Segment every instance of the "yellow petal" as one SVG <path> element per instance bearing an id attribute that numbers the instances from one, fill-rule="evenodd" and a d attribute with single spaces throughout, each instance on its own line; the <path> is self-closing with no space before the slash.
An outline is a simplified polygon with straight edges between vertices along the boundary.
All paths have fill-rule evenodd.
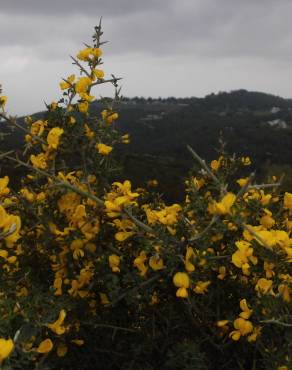
<path id="1" fill-rule="evenodd" d="M 51 340 L 50 339 L 46 339 L 40 343 L 36 351 L 39 353 L 46 353 L 50 352 L 53 348 L 53 344 Z"/>
<path id="2" fill-rule="evenodd" d="M 4 359 L 8 357 L 13 350 L 14 348 L 14 344 L 12 340 L 10 339 L 7 340 L 3 338 L 0 338 L 0 364 Z"/>

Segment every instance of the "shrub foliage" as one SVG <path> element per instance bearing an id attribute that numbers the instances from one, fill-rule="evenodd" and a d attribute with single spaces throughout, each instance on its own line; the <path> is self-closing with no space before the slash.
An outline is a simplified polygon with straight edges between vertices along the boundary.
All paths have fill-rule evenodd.
<path id="1" fill-rule="evenodd" d="M 9 177 L 0 178 L 0 361 L 3 369 L 227 369 L 290 369 L 291 362 L 292 315 L 291 311 L 292 263 L 292 193 L 280 193 L 278 180 L 274 177 L 269 184 L 255 185 L 253 173 L 245 177 L 251 159 L 231 157 L 222 150 L 218 159 L 207 164 L 189 147 L 190 153 L 197 164 L 197 170 L 191 173 L 185 185 L 185 200 L 180 204 L 165 204 L 161 195 L 155 192 L 156 180 L 149 181 L 147 188 L 132 189 L 130 180 L 119 181 L 119 168 L 114 157 L 115 145 L 129 142 L 129 135 L 121 135 L 114 129 L 119 115 L 115 110 L 115 103 L 119 98 L 118 77 L 106 78 L 102 68 L 102 31 L 100 25 L 95 28 L 93 40 L 72 59 L 79 73 L 65 78 L 60 84 L 63 98 L 48 105 L 45 117 L 41 121 L 26 117 L 26 127 L 19 126 L 16 120 L 5 111 L 6 96 L 0 95 L 1 120 L 24 130 L 25 144 L 21 158 L 11 153 L 2 153 L 1 157 L 26 168 L 29 173 L 22 178 L 19 192 L 9 188 Z M 106 101 L 107 106 L 98 117 L 90 115 L 93 88 L 105 83 L 114 84 L 116 99 Z"/>

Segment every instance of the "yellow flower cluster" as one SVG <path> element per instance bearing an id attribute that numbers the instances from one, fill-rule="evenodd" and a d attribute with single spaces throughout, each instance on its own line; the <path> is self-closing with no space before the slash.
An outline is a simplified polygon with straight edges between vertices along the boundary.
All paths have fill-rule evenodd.
<path id="1" fill-rule="evenodd" d="M 125 183 L 115 182 L 114 181 L 112 191 L 106 194 L 104 205 L 105 205 L 108 217 L 113 218 L 119 216 L 122 211 L 123 207 L 137 204 L 136 199 L 140 194 L 131 191 L 131 184 L 129 180 L 123 182 Z"/>
<path id="2" fill-rule="evenodd" d="M 249 242 L 242 240 L 243 241 L 238 241 L 235 243 L 238 249 L 232 256 L 232 262 L 236 267 L 241 268 L 244 275 L 249 275 L 250 273 L 250 262 L 254 265 L 256 265 L 258 261 L 257 257 L 253 256 L 253 248 L 251 248 L 251 244 Z"/>
<path id="3" fill-rule="evenodd" d="M 108 124 L 111 124 L 118 119 L 118 113 L 114 112 L 110 110 L 104 110 L 101 112 L 101 116 L 104 121 Z"/>
<path id="4" fill-rule="evenodd" d="M 64 95 L 61 100 L 48 105 L 48 111 L 43 119 L 26 118 L 25 154 L 27 162 L 14 159 L 27 167 L 29 173 L 23 177 L 19 189 L 10 189 L 8 176 L 0 177 L 0 283 L 1 315 L 5 324 L 0 332 L 8 339 L 0 338 L 0 365 L 17 363 L 17 368 L 28 366 L 35 368 L 47 367 L 55 363 L 61 368 L 72 368 L 72 358 L 78 359 L 82 352 L 73 356 L 77 346 L 86 345 L 85 356 L 98 348 L 102 337 L 103 345 L 129 347 L 120 332 L 127 332 L 145 343 L 145 348 L 139 347 L 139 353 L 146 353 L 149 322 L 151 317 L 151 339 L 157 340 L 156 331 L 161 335 L 165 316 L 166 330 L 171 346 L 179 340 L 177 333 L 184 333 L 183 346 L 190 341 L 216 343 L 217 353 L 234 351 L 243 364 L 242 368 L 249 366 L 239 350 L 239 342 L 260 340 L 260 345 L 247 347 L 245 353 L 255 353 L 263 361 L 276 345 L 281 348 L 278 357 L 273 353 L 270 368 L 283 368 L 291 362 L 287 331 L 290 327 L 292 276 L 291 266 L 292 258 L 292 193 L 276 191 L 272 184 L 262 187 L 253 184 L 250 177 L 233 178 L 234 168 L 251 165 L 249 157 L 231 158 L 222 155 L 208 165 L 203 161 L 198 161 L 203 170 L 186 181 L 185 201 L 167 206 L 155 190 L 157 180 L 149 180 L 150 191 L 140 188 L 134 191 L 130 180 L 117 181 L 117 169 L 110 155 L 116 143 L 129 143 L 129 134 L 120 135 L 113 124 L 118 118 L 114 102 L 106 101 L 97 117 L 92 117 L 90 107 L 94 97 L 90 93 L 96 85 L 107 82 L 100 67 L 102 53 L 98 34 L 94 39 L 93 46 L 84 48 L 79 52 L 75 61 L 82 71 L 80 75 L 71 75 L 59 83 Z M 2 111 L 7 99 L 2 96 L 0 102 Z M 119 353 L 108 347 L 104 353 Z M 96 335 L 96 344 L 89 339 Z M 227 319 L 218 321 L 220 316 Z M 237 308 L 239 302 L 241 313 Z"/>
<path id="5" fill-rule="evenodd" d="M 96 59 L 102 56 L 102 51 L 100 48 L 96 48 L 88 47 L 87 48 L 80 50 L 78 54 L 77 53 L 77 58 L 82 61 L 89 61 L 93 59 Z"/>
<path id="6" fill-rule="evenodd" d="M 230 333 L 229 335 L 234 341 L 238 341 L 242 336 L 246 336 L 248 335 L 247 339 L 250 343 L 251 342 L 255 341 L 260 333 L 261 329 L 260 327 L 256 328 L 255 329 L 252 323 L 252 322 L 248 320 L 252 314 L 252 310 L 250 310 L 247 304 L 246 299 L 242 299 L 240 302 L 240 307 L 242 311 L 239 315 L 239 319 L 238 317 L 233 323 L 235 330 Z"/>
<path id="7" fill-rule="evenodd" d="M 149 265 L 153 271 L 157 271 L 162 270 L 165 268 L 164 262 L 159 253 L 155 253 L 155 255 L 152 255 L 148 260 L 147 254 L 145 251 L 141 251 L 139 255 L 134 259 L 133 264 L 139 271 L 140 272 L 140 276 L 145 276 L 148 269 L 148 263 Z"/>
<path id="8" fill-rule="evenodd" d="M 97 143 L 96 145 L 96 149 L 97 149 L 99 154 L 106 156 L 113 150 L 113 147 L 107 145 L 102 143 Z"/>
<path id="9" fill-rule="evenodd" d="M 143 208 L 146 214 L 147 218 L 149 224 L 152 225 L 159 223 L 166 226 L 169 232 L 173 235 L 176 233 L 176 229 L 172 226 L 178 223 L 179 218 L 179 214 L 182 210 L 181 206 L 178 204 L 174 204 L 170 206 L 162 206 L 160 210 L 155 210 L 151 209 L 148 205 L 144 205 Z"/>
<path id="10" fill-rule="evenodd" d="M 224 196 L 220 202 L 216 202 L 210 203 L 208 209 L 211 214 L 225 215 L 231 213 L 231 208 L 233 205 L 236 199 L 236 198 L 235 194 L 229 192 Z"/>

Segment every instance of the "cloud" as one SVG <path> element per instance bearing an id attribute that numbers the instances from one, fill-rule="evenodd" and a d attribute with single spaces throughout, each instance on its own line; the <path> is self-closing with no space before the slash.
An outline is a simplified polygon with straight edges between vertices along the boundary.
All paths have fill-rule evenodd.
<path id="1" fill-rule="evenodd" d="M 44 0 L 13 0 L 11 1 L 4 1 L 1 5 L 1 12 L 6 14 L 15 15 L 44 16 L 42 15 L 66 18 L 72 15 L 81 15 L 91 16 L 95 13 L 98 18 L 102 15 L 107 16 L 121 16 L 136 13 L 146 12 L 150 9 L 162 10 L 174 0 L 149 0 L 145 1 L 133 0 L 64 0 L 52 0 L 48 1 Z"/>
<path id="2" fill-rule="evenodd" d="M 113 42 L 114 47 L 109 49 L 109 53 L 124 54 L 140 52 L 144 55 L 170 55 L 191 54 L 197 57 L 233 57 L 252 56 L 277 59 L 286 58 L 291 59 L 292 25 L 290 18 L 292 3 L 287 0 L 277 2 L 270 0 L 223 0 L 219 2 L 214 0 L 152 0 L 144 1 L 140 0 L 102 1 L 91 0 L 79 1 L 65 1 L 15 0 L 6 2 L 1 6 L 0 21 L 0 33 L 6 36 L 1 38 L 0 46 L 20 46 L 41 58 L 62 58 L 64 49 L 74 51 L 82 41 L 88 41 L 92 27 L 97 24 L 100 16 L 104 16 L 105 37 Z"/>
<path id="3" fill-rule="evenodd" d="M 89 42 L 94 27 L 103 15 L 104 38 L 111 42 L 104 46 L 105 70 L 124 77 L 124 95 L 151 95 L 159 96 L 200 95 L 212 91 L 245 87 L 249 85 L 254 89 L 263 89 L 287 96 L 290 90 L 290 86 L 287 76 L 291 73 L 292 55 L 292 24 L 290 17 L 292 10 L 292 0 L 159 0 L 50 0 L 15 0 L 2 2 L 0 12 L 0 53 L 0 82 L 6 85 L 23 111 L 27 105 L 34 108 L 32 95 L 41 102 L 40 96 L 45 92 L 44 99 L 49 100 L 58 94 L 57 86 L 61 77 L 66 75 L 68 67 L 72 69 L 69 55 L 75 55 L 82 46 L 82 42 Z M 39 95 L 32 93 L 31 98 L 24 92 L 28 85 L 33 90 L 40 89 Z"/>

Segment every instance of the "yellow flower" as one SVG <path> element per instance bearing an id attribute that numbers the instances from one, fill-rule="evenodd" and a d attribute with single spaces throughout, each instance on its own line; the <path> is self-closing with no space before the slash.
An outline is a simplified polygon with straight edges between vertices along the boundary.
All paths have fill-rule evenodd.
<path id="1" fill-rule="evenodd" d="M 255 265 L 257 262 L 257 257 L 253 256 L 253 248 L 250 247 L 250 243 L 245 241 L 238 241 L 235 243 L 238 249 L 233 255 L 232 253 L 232 263 L 237 267 L 242 269 L 243 274 L 248 275 L 250 274 L 250 270 L 249 272 L 250 266 L 249 261 L 250 261 Z"/>
<path id="2" fill-rule="evenodd" d="M 30 156 L 30 160 L 33 166 L 33 167 L 41 169 L 46 169 L 47 167 L 47 161 L 46 163 L 47 158 L 45 154 L 43 153 L 41 153 L 37 155 L 32 155 Z"/>
<path id="3" fill-rule="evenodd" d="M 84 340 L 80 339 L 75 339 L 71 340 L 71 343 L 73 343 L 77 345 L 77 346 L 81 346 L 84 345 Z M 99 294 L 104 294 L 102 293 L 101 293 Z M 109 301 L 108 302 L 109 304 Z"/>
<path id="4" fill-rule="evenodd" d="M 136 268 L 140 271 L 140 275 L 143 276 L 145 275 L 148 269 L 148 268 L 145 264 L 145 263 L 147 260 L 147 256 L 145 251 L 141 251 L 138 257 L 136 258 L 135 259 L 133 263 Z"/>
<path id="5" fill-rule="evenodd" d="M 51 340 L 52 339 L 46 339 L 41 342 L 36 350 L 39 353 L 46 354 L 44 353 L 49 353 L 53 348 L 53 344 Z"/>
<path id="6" fill-rule="evenodd" d="M 239 179 L 236 181 L 239 185 L 241 187 L 245 186 L 248 180 L 248 178 L 243 178 Z"/>
<path id="7" fill-rule="evenodd" d="M 158 303 L 159 303 L 159 298 L 157 294 L 157 292 L 154 292 L 151 296 L 151 298 L 150 305 L 154 305 Z"/>
<path id="8" fill-rule="evenodd" d="M 83 250 L 84 244 L 83 240 L 79 239 L 76 239 L 72 241 L 70 245 L 70 248 L 73 252 L 73 258 L 77 260 L 80 258 L 84 257 L 84 252 Z"/>
<path id="9" fill-rule="evenodd" d="M 30 131 L 31 135 L 37 136 L 41 136 L 44 131 L 45 127 L 47 123 L 42 120 L 38 120 L 31 124 L 31 126 Z"/>
<path id="10" fill-rule="evenodd" d="M 107 295 L 104 293 L 100 292 L 99 294 L 100 300 L 102 305 L 106 305 L 110 304 L 110 302 Z"/>
<path id="11" fill-rule="evenodd" d="M 74 213 L 73 214 L 69 216 L 70 222 L 70 226 L 77 226 L 81 227 L 81 225 L 84 225 L 85 219 L 87 215 L 85 206 L 83 204 L 79 204 L 74 211 Z"/>
<path id="12" fill-rule="evenodd" d="M 264 261 L 264 269 L 266 274 L 266 278 L 271 278 L 275 275 L 275 271 L 274 273 L 273 268 L 276 266 L 272 263 L 270 263 L 266 261 Z"/>
<path id="13" fill-rule="evenodd" d="M 215 202 L 214 207 L 214 213 L 217 214 L 221 215 L 230 214 L 231 212 L 231 208 L 233 205 L 236 199 L 236 195 L 230 192 L 226 194 L 220 202 Z"/>
<path id="14" fill-rule="evenodd" d="M 274 281 L 263 278 L 260 278 L 257 282 L 256 287 L 255 285 L 255 290 L 260 293 L 264 294 L 271 293 L 272 291 L 272 286 L 273 282 Z"/>
<path id="15" fill-rule="evenodd" d="M 216 323 L 218 327 L 222 327 L 226 326 L 229 322 L 229 320 L 218 320 L 220 321 L 216 321 L 218 322 Z"/>
<path id="16" fill-rule="evenodd" d="M 60 212 L 66 214 L 69 219 L 74 212 L 76 208 L 80 203 L 80 199 L 81 201 L 80 195 L 79 195 L 71 191 L 61 196 L 57 203 Z"/>
<path id="17" fill-rule="evenodd" d="M 64 132 L 64 130 L 63 129 L 58 127 L 53 127 L 49 132 L 47 137 L 47 141 L 50 149 L 57 149 L 57 148 L 59 144 L 60 137 Z"/>
<path id="18" fill-rule="evenodd" d="M 17 257 L 15 256 L 11 256 L 7 258 L 8 263 L 13 264 L 17 261 Z"/>
<path id="19" fill-rule="evenodd" d="M 7 246 L 12 246 L 20 237 L 19 233 L 21 226 L 21 221 L 20 217 L 16 215 L 8 214 L 4 208 L 0 204 L 0 228 L 2 228 L 1 233 L 2 231 L 5 235 L 6 233 L 9 235 L 5 236 L 5 239 Z"/>
<path id="20" fill-rule="evenodd" d="M 35 200 L 35 194 L 31 192 L 26 188 L 24 188 L 20 190 L 21 195 L 27 200 L 27 201 L 32 202 Z"/>
<path id="21" fill-rule="evenodd" d="M 94 100 L 95 97 L 91 95 L 89 95 L 89 94 L 85 92 L 83 93 L 78 94 L 81 96 L 79 97 L 83 99 L 82 100 L 89 103 L 93 101 L 91 100 Z"/>
<path id="22" fill-rule="evenodd" d="M 219 274 L 217 276 L 218 279 L 223 280 L 224 280 L 224 279 L 226 275 L 226 267 L 224 266 L 220 266 L 218 270 Z"/>
<path id="23" fill-rule="evenodd" d="M 119 115 L 118 117 L 118 113 L 113 113 L 109 115 L 106 120 L 107 120 L 107 123 L 110 124 L 114 121 L 118 119 Z"/>
<path id="24" fill-rule="evenodd" d="M 187 247 L 185 261 L 185 269 L 189 272 L 193 272 L 195 269 L 195 265 L 191 262 L 189 261 L 195 258 L 195 254 L 192 247 Z"/>
<path id="25" fill-rule="evenodd" d="M 89 104 L 87 101 L 83 101 L 83 102 L 78 103 L 78 108 L 80 112 L 85 114 L 86 113 L 88 112 Z"/>
<path id="26" fill-rule="evenodd" d="M 43 192 L 39 192 L 41 193 L 36 194 L 36 201 L 39 202 L 40 202 L 46 199 L 46 194 Z"/>
<path id="27" fill-rule="evenodd" d="M 281 294 L 284 301 L 289 303 L 291 300 L 291 290 L 287 284 L 280 284 L 278 287 L 278 292 Z"/>
<path id="28" fill-rule="evenodd" d="M 6 104 L 7 100 L 7 96 L 0 96 L 0 107 L 4 107 Z"/>
<path id="29" fill-rule="evenodd" d="M 85 93 L 87 92 L 89 87 L 92 83 L 92 80 L 88 77 L 84 77 L 86 76 L 79 78 L 75 85 L 75 89 L 76 93 L 80 94 L 81 93 Z"/>
<path id="30" fill-rule="evenodd" d="M 0 338 L 0 366 L 4 359 L 5 360 L 10 355 L 14 348 L 14 344 L 12 340 L 10 339 L 7 340 L 3 338 Z"/>
<path id="31" fill-rule="evenodd" d="M 264 209 L 265 214 L 261 217 L 260 222 L 264 227 L 268 229 L 274 226 L 275 222 L 275 221 L 272 216 L 272 214 L 268 209 Z"/>
<path id="32" fill-rule="evenodd" d="M 194 292 L 198 294 L 204 294 L 208 291 L 208 287 L 211 283 L 211 281 L 198 281 L 194 289 Z"/>
<path id="33" fill-rule="evenodd" d="M 112 185 L 113 190 L 106 195 L 106 199 L 104 203 L 106 208 L 106 212 L 109 218 L 115 217 L 119 215 L 121 211 L 123 206 L 126 206 L 132 204 L 137 204 L 135 199 L 140 194 L 131 192 L 131 183 L 129 180 L 125 180 L 123 184 L 119 182 L 114 182 Z M 125 231 L 124 228 L 123 226 L 123 231 Z"/>
<path id="34" fill-rule="evenodd" d="M 147 186 L 150 187 L 154 187 L 158 186 L 158 181 L 154 179 L 152 180 L 147 181 Z M 123 138 L 127 138 L 130 136 L 127 134 L 123 136 L 122 135 L 122 140 Z"/>
<path id="35" fill-rule="evenodd" d="M 120 261 L 120 257 L 118 255 L 114 254 L 113 254 L 108 257 L 110 268 L 111 268 L 113 272 L 120 272 L 120 267 L 119 269 Z"/>
<path id="36" fill-rule="evenodd" d="M 113 149 L 112 147 L 105 144 L 99 143 L 96 144 L 96 149 L 98 149 L 98 152 L 103 155 L 108 155 Z"/>
<path id="37" fill-rule="evenodd" d="M 58 103 L 53 101 L 50 105 L 50 109 L 53 111 L 55 111 L 58 107 Z"/>
<path id="38" fill-rule="evenodd" d="M 190 280 L 188 274 L 184 272 L 177 272 L 173 277 L 173 282 L 175 286 L 179 288 L 176 293 L 176 296 L 181 298 L 185 298 L 188 297 L 188 293 L 187 289 L 189 288 L 190 284 Z"/>
<path id="39" fill-rule="evenodd" d="M 105 78 L 104 77 L 104 72 L 103 70 L 95 69 L 93 70 L 94 78 L 101 79 Z"/>
<path id="40" fill-rule="evenodd" d="M 149 260 L 149 266 L 155 271 L 157 271 L 165 268 L 165 266 L 163 260 L 160 256 L 156 255 L 155 256 L 151 256 Z"/>
<path id="41" fill-rule="evenodd" d="M 101 112 L 101 116 L 103 120 L 106 120 L 107 116 L 110 114 L 108 110 L 104 110 Z"/>
<path id="42" fill-rule="evenodd" d="M 65 333 L 66 329 L 66 328 L 63 324 L 66 317 L 66 311 L 63 309 L 62 309 L 59 314 L 59 316 L 57 320 L 53 323 L 51 324 L 47 324 L 47 327 L 52 330 L 52 331 L 58 335 L 61 335 Z"/>
<path id="43" fill-rule="evenodd" d="M 2 228 L 6 226 L 7 224 L 8 219 L 9 215 L 7 213 L 5 209 L 1 204 L 0 206 L 0 228 Z"/>
<path id="44" fill-rule="evenodd" d="M 26 287 L 23 287 L 16 293 L 17 297 L 27 297 L 29 293 Z"/>
<path id="45" fill-rule="evenodd" d="M 234 341 L 238 341 L 242 335 L 243 336 L 244 336 L 251 333 L 253 330 L 253 326 L 251 322 L 242 318 L 237 318 L 234 322 L 234 328 L 237 330 L 232 331 L 229 335 Z"/>
<path id="46" fill-rule="evenodd" d="M 265 206 L 270 203 L 270 201 L 272 197 L 272 195 L 270 194 L 265 194 L 264 191 L 260 190 L 260 203 L 264 206 Z"/>
<path id="47" fill-rule="evenodd" d="M 71 116 L 69 118 L 69 123 L 70 125 L 74 125 L 76 122 L 76 121 L 75 117 Z"/>
<path id="48" fill-rule="evenodd" d="M 130 231 L 120 231 L 116 233 L 115 234 L 115 239 L 120 242 L 123 242 L 124 241 L 133 235 L 134 235 L 134 232 Z"/>
<path id="49" fill-rule="evenodd" d="M 56 279 L 55 277 L 54 283 L 53 285 L 55 290 L 54 294 L 55 296 L 59 296 L 62 295 L 62 286 L 63 282 L 61 277 L 57 277 Z"/>
<path id="50" fill-rule="evenodd" d="M 102 56 L 102 54 L 103 54 L 101 49 L 99 48 L 92 48 L 91 50 L 91 54 L 94 58 L 98 58 Z"/>
<path id="51" fill-rule="evenodd" d="M 118 113 L 106 110 L 103 110 L 101 113 L 102 119 L 106 121 L 106 123 L 110 124 L 114 121 L 118 119 Z"/>
<path id="52" fill-rule="evenodd" d="M 1 249 L 0 250 L 0 257 L 1 257 L 6 260 L 8 256 L 8 254 L 7 250 Z"/>
<path id="53" fill-rule="evenodd" d="M 130 139 L 129 134 L 126 134 L 121 136 L 122 142 L 124 144 L 128 144 L 130 143 Z M 158 185 L 158 184 L 157 180 L 149 180 L 152 181 L 151 185 L 149 185 L 149 181 L 147 182 L 147 186 L 154 187 Z"/>
<path id="54" fill-rule="evenodd" d="M 170 226 L 176 224 L 178 221 L 179 215 L 179 211 L 180 213 L 182 209 L 181 206 L 177 204 L 174 204 L 170 206 L 165 206 L 165 207 L 159 210 L 150 210 L 149 208 L 145 207 L 143 208 L 145 209 L 149 224 L 150 223 L 154 223 L 158 221 L 159 222 L 164 225 Z M 168 230 L 171 232 L 169 229 Z"/>
<path id="55" fill-rule="evenodd" d="M 77 55 L 77 57 L 79 60 L 86 61 L 90 60 L 90 55 L 92 50 L 93 49 L 88 47 L 88 48 L 82 50 L 81 49 Z"/>
<path id="56" fill-rule="evenodd" d="M 210 165 L 212 170 L 215 171 L 217 171 L 220 167 L 220 161 L 216 160 L 212 160 Z"/>
<path id="57" fill-rule="evenodd" d="M 287 209 L 292 210 L 292 193 L 286 192 L 285 191 L 284 198 L 284 208 Z"/>
<path id="58" fill-rule="evenodd" d="M 59 84 L 61 89 L 64 90 L 70 88 L 75 79 L 75 75 L 73 73 L 71 76 L 67 77 L 66 81 L 63 81 Z"/>
<path id="59" fill-rule="evenodd" d="M 259 327 L 255 327 L 253 330 L 252 334 L 248 336 L 247 340 L 249 341 L 247 342 L 252 342 L 256 341 L 257 337 L 261 334 L 261 329 L 263 328 Z"/>
<path id="60" fill-rule="evenodd" d="M 70 88 L 71 85 L 67 82 L 65 81 L 63 81 L 59 83 L 59 85 L 62 91 L 63 90 Z"/>
<path id="61" fill-rule="evenodd" d="M 9 178 L 10 177 L 6 176 L 2 178 L 0 178 L 0 197 L 9 194 L 10 190 L 7 186 L 9 182 Z"/>
<path id="62" fill-rule="evenodd" d="M 249 157 L 243 157 L 242 156 L 241 161 L 244 166 L 249 166 L 251 163 L 251 161 Z"/>
<path id="63" fill-rule="evenodd" d="M 194 186 L 197 189 L 195 190 L 200 190 L 205 184 L 205 179 L 201 178 L 197 179 L 199 178 L 193 177 L 192 180 L 192 182 Z"/>
<path id="64" fill-rule="evenodd" d="M 251 315 L 253 311 L 248 307 L 246 299 L 242 299 L 240 302 L 240 307 L 242 311 L 239 316 L 244 319 L 249 319 L 249 318 Z"/>

